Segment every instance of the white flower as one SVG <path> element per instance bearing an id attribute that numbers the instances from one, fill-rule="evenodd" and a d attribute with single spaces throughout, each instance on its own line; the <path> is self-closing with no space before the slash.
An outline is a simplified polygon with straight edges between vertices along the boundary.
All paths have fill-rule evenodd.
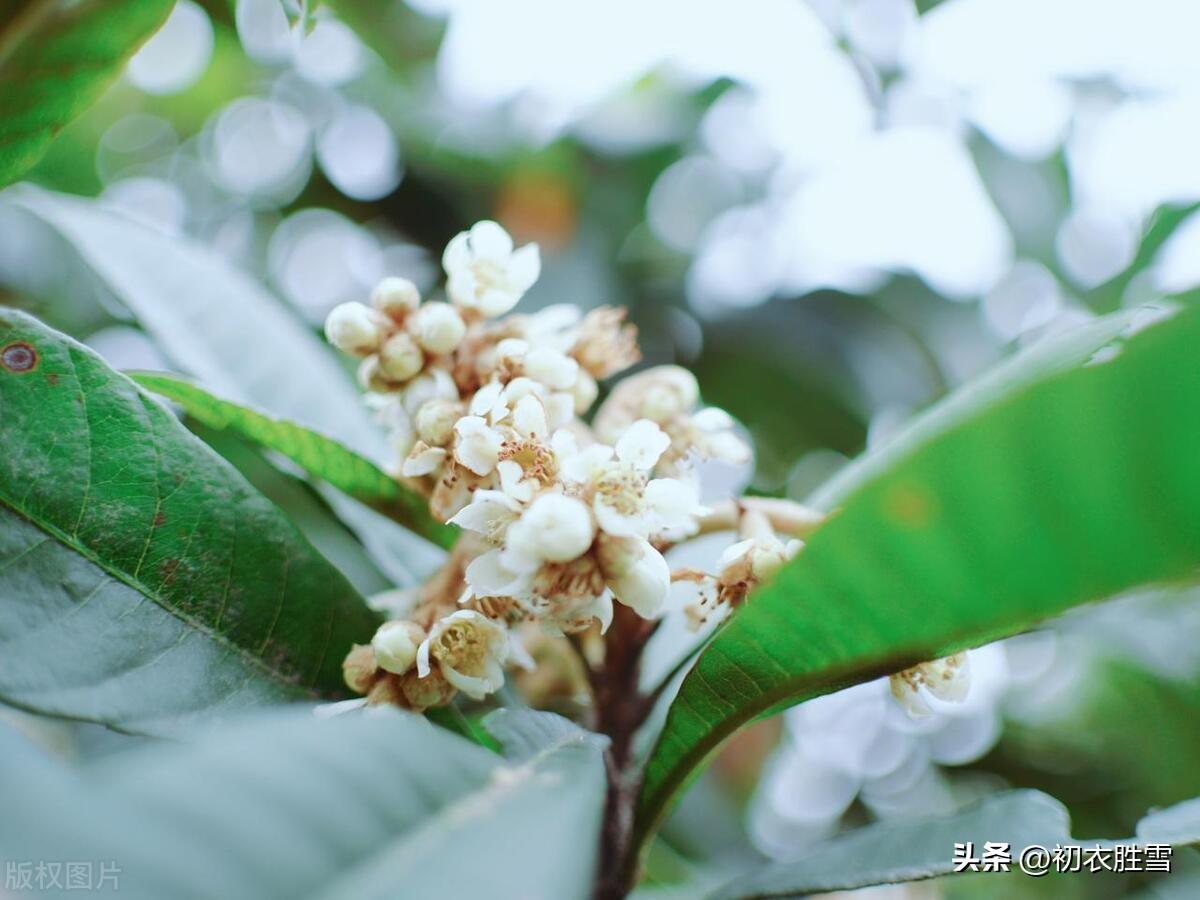
<path id="1" fill-rule="evenodd" d="M 762 581 L 773 577 L 785 563 L 795 556 L 803 546 L 803 542 L 796 539 L 784 541 L 773 535 L 762 535 L 740 541 L 727 548 L 718 559 L 717 566 L 719 582 L 732 583 L 740 581 Z"/>
<path id="2" fill-rule="evenodd" d="M 325 334 L 328 341 L 343 352 L 354 355 L 363 356 L 373 353 L 378 349 L 386 334 L 387 324 L 378 313 L 358 302 L 347 302 L 337 306 L 328 314 L 325 324 Z"/>
<path id="3" fill-rule="evenodd" d="M 577 410 L 576 389 L 584 382 L 582 389 L 585 398 L 588 391 L 586 381 L 590 377 L 581 371 L 574 360 L 555 350 L 544 348 L 530 349 L 528 344 L 521 339 L 509 338 L 500 342 L 495 349 L 501 362 L 493 376 L 493 380 L 478 391 L 472 409 L 473 414 L 483 415 L 488 410 L 494 410 L 489 417 L 494 423 L 503 417 L 505 407 L 509 406 L 522 396 L 533 393 L 541 400 L 552 429 L 563 427 L 573 418 Z"/>
<path id="4" fill-rule="evenodd" d="M 459 610 L 437 621 L 431 629 L 429 635 L 420 645 L 416 659 L 418 676 L 422 678 L 428 677 L 435 663 L 447 682 L 473 699 L 481 699 L 499 689 L 504 683 L 503 666 L 509 655 L 509 640 L 507 631 L 503 626 L 472 610 Z"/>
<path id="5" fill-rule="evenodd" d="M 921 718 L 931 715 L 932 711 L 921 690 L 923 688 L 936 699 L 947 702 L 961 702 L 965 700 L 970 688 L 970 669 L 968 653 L 962 652 L 940 659 L 923 663 L 893 675 L 889 679 L 891 691 L 894 697 L 913 718 Z"/>
<path id="6" fill-rule="evenodd" d="M 386 671 L 399 675 L 405 674 L 415 663 L 419 646 L 426 636 L 424 630 L 411 621 L 398 620 L 387 622 L 378 629 L 372 641 L 372 647 L 377 665 Z"/>
<path id="7" fill-rule="evenodd" d="M 488 490 L 481 489 L 474 492 L 471 503 L 458 512 L 448 522 L 482 535 L 492 543 L 497 545 L 502 544 L 509 526 L 519 518 L 522 508 L 520 503 L 504 491 Z"/>
<path id="8" fill-rule="evenodd" d="M 478 475 L 484 476 L 498 472 L 501 490 L 523 503 L 530 501 L 538 487 L 549 485 L 557 476 L 557 464 L 549 442 L 550 426 L 537 384 L 521 377 L 503 388 L 495 381 L 477 391 L 470 405 L 471 415 L 459 420 L 455 427 L 457 438 L 455 449 L 456 458 Z"/>
<path id="9" fill-rule="evenodd" d="M 560 494 L 550 493 L 539 496 L 509 529 L 505 549 L 505 563 L 515 571 L 535 569 L 542 562 L 567 562 L 582 556 L 590 547 L 595 537 L 596 527 L 587 506 L 580 500 Z"/>
<path id="10" fill-rule="evenodd" d="M 412 320 L 412 327 L 417 341 L 423 349 L 434 355 L 443 355 L 451 352 L 458 347 L 466 333 L 466 327 L 459 313 L 450 304 L 435 302 L 427 302 L 417 309 Z"/>
<path id="11" fill-rule="evenodd" d="M 551 432 L 544 400 L 545 392 L 542 386 L 528 378 L 518 377 L 506 385 L 494 380 L 480 388 L 472 398 L 469 409 L 471 415 L 485 417 L 493 425 L 510 424 L 525 437 L 546 437 Z"/>
<path id="12" fill-rule="evenodd" d="M 489 426 L 483 418 L 476 416 L 466 416 L 458 420 L 454 427 L 456 437 L 454 449 L 454 454 L 457 461 L 476 475 L 486 476 L 494 470 L 498 462 L 503 439 L 501 434 Z"/>
<path id="13" fill-rule="evenodd" d="M 741 464 L 750 460 L 751 449 L 735 432 L 735 420 L 722 410 L 712 407 L 692 412 L 699 400 L 699 387 L 694 375 L 681 367 L 668 365 L 651 368 L 621 381 L 597 411 L 592 427 L 601 441 L 612 442 L 637 419 L 645 418 L 661 426 L 671 439 L 670 449 L 664 454 L 659 466 L 661 474 L 674 474 L 685 468 L 688 461 L 695 458 L 715 459 L 732 464 Z"/>
<path id="14" fill-rule="evenodd" d="M 462 232 L 450 241 L 443 256 L 443 265 L 448 276 L 447 295 L 460 308 L 477 311 L 488 317 L 498 316 L 510 311 L 540 275 L 540 258 L 537 244 L 529 244 L 514 252 L 512 239 L 500 225 L 491 221 L 481 221 L 472 227 L 469 232 Z"/>
<path id="15" fill-rule="evenodd" d="M 565 479 L 584 486 L 601 529 L 612 536 L 646 538 L 652 534 L 664 532 L 682 536 L 695 531 L 695 516 L 703 512 L 695 485 L 675 479 L 648 479 L 647 475 L 670 444 L 669 438 L 655 423 L 640 419 L 627 429 L 614 448 L 601 444 L 590 445 L 572 454 L 565 440 L 558 445 L 565 455 L 562 465 Z"/>
<path id="16" fill-rule="evenodd" d="M 661 553 L 648 542 L 639 538 L 619 538 L 603 537 L 598 546 L 598 559 L 607 585 L 618 600 L 633 609 L 644 618 L 655 618 L 669 595 L 671 580 L 670 567 Z"/>

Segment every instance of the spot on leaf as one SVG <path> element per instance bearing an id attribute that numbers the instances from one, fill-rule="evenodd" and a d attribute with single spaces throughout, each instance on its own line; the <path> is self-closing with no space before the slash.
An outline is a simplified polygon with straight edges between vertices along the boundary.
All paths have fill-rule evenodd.
<path id="1" fill-rule="evenodd" d="M 895 485 L 885 496 L 883 505 L 885 514 L 890 518 L 907 527 L 919 528 L 930 525 L 939 513 L 937 500 L 924 486 L 911 482 Z"/>
<path id="2" fill-rule="evenodd" d="M 9 344 L 0 349 L 0 364 L 7 370 L 18 374 L 22 374 L 32 371 L 37 367 L 39 359 L 37 351 L 30 343 L 18 341 Z"/>

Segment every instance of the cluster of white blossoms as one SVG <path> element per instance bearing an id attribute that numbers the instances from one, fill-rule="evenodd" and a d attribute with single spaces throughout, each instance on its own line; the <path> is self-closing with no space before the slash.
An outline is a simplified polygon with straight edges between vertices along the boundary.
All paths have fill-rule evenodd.
<path id="1" fill-rule="evenodd" d="M 947 657 L 919 664 L 902 672 L 891 675 L 889 681 L 891 693 L 912 718 L 922 718 L 932 715 L 932 711 L 922 692 L 922 688 L 935 698 L 948 702 L 962 702 L 967 696 L 970 686 L 970 670 L 968 653 L 962 652 Z"/>
<path id="2" fill-rule="evenodd" d="M 696 378 L 676 365 L 651 368 L 618 382 L 587 423 L 601 382 L 639 361 L 636 333 L 621 310 L 603 307 L 584 314 L 571 305 L 551 306 L 531 315 L 509 314 L 541 273 L 537 245 L 516 248 L 503 227 L 486 220 L 453 238 L 443 255 L 447 300 L 424 300 L 410 281 L 388 277 L 373 291 L 369 304 L 345 303 L 332 310 L 326 322 L 327 339 L 359 360 L 359 379 L 397 452 L 394 476 L 427 498 L 432 516 L 463 531 L 443 571 L 418 592 L 410 610 L 381 626 L 370 645 L 356 646 L 344 662 L 346 682 L 373 703 L 391 703 L 418 710 L 447 703 L 459 692 L 478 700 L 502 687 L 506 664 L 533 665 L 513 628 L 534 621 L 550 636 L 608 629 L 616 601 L 649 620 L 660 615 L 674 579 L 701 582 L 701 599 L 689 612 L 697 623 L 718 607 L 732 609 L 801 548 L 800 540 L 777 536 L 771 521 L 788 525 L 787 514 L 771 514 L 770 501 L 746 501 L 723 527 L 739 530 L 741 539 L 718 560 L 715 572 L 672 571 L 662 552 L 716 521 L 701 504 L 694 463 L 710 458 L 735 463 L 748 461 L 751 449 L 737 436 L 732 419 L 720 409 L 701 407 Z"/>

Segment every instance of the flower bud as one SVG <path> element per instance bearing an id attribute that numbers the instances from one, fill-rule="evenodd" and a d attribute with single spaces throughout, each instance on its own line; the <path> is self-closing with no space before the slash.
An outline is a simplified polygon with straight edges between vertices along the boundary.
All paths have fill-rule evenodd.
<path id="1" fill-rule="evenodd" d="M 385 341 L 379 352 L 379 365 L 385 375 L 394 382 L 404 382 L 418 374 L 424 366 L 424 356 L 414 340 L 406 332 L 397 332 Z"/>
<path id="2" fill-rule="evenodd" d="M 589 508 L 579 499 L 558 494 L 546 494 L 536 499 L 509 531 L 509 545 L 526 556 L 552 562 L 568 562 L 588 551 L 595 536 L 595 525 Z"/>
<path id="3" fill-rule="evenodd" d="M 413 622 L 402 620 L 396 620 L 385 623 L 377 631 L 371 644 L 377 666 L 396 675 L 403 675 L 412 667 L 415 662 L 419 645 L 425 638 L 425 632 Z"/>
<path id="4" fill-rule="evenodd" d="M 534 380 L 551 388 L 566 390 L 573 388 L 580 367 L 575 360 L 555 350 L 547 348 L 533 348 L 526 353 L 523 360 L 524 373 Z"/>
<path id="5" fill-rule="evenodd" d="M 397 390 L 400 386 L 386 376 L 381 366 L 378 355 L 372 354 L 364 359 L 357 370 L 357 379 L 363 390 L 379 393 L 385 393 Z"/>
<path id="6" fill-rule="evenodd" d="M 644 374 L 648 376 L 642 388 L 642 415 L 657 422 L 662 422 L 674 416 L 689 412 L 699 400 L 699 387 L 694 375 L 679 366 L 665 365 L 648 370 Z"/>
<path id="7" fill-rule="evenodd" d="M 436 399 L 424 403 L 417 412 L 416 425 L 419 438 L 431 446 L 445 446 L 452 438 L 455 424 L 463 414 L 462 404 L 454 401 Z"/>
<path id="8" fill-rule="evenodd" d="M 366 694 L 370 689 L 376 678 L 378 671 L 374 651 L 371 645 L 353 645 L 351 650 L 343 662 L 343 674 L 345 682 L 350 689 L 360 694 Z"/>
<path id="9" fill-rule="evenodd" d="M 458 311 L 448 304 L 437 302 L 430 302 L 422 305 L 416 312 L 414 318 L 414 331 L 418 344 L 432 355 L 440 355 L 450 353 L 461 343 L 466 331 L 466 327 Z"/>
<path id="10" fill-rule="evenodd" d="M 380 321 L 381 317 L 371 309 L 357 302 L 347 302 L 339 305 L 329 312 L 325 325 L 325 333 L 328 341 L 343 352 L 354 355 L 363 356 L 374 352 L 379 346 L 385 335 L 385 323 Z"/>
<path id="11" fill-rule="evenodd" d="M 418 307 L 420 300 L 419 293 L 414 283 L 407 279 L 398 277 L 386 277 L 372 290 L 371 303 L 376 309 L 398 324 Z"/>

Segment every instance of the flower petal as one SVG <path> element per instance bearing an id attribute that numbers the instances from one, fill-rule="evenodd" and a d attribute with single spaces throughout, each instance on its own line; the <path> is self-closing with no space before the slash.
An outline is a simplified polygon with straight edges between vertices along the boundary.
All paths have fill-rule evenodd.
<path id="1" fill-rule="evenodd" d="M 442 263 L 447 275 L 452 277 L 469 266 L 472 260 L 471 250 L 469 244 L 469 236 L 467 232 L 459 232 L 447 245 L 443 254 Z"/>
<path id="2" fill-rule="evenodd" d="M 617 537 L 629 537 L 646 538 L 649 533 L 649 524 L 645 516 L 640 512 L 633 514 L 625 514 L 608 504 L 600 494 L 593 499 L 593 509 L 600 529 L 607 534 Z"/>
<path id="3" fill-rule="evenodd" d="M 574 482 L 583 483 L 591 481 L 600 474 L 613 455 L 613 448 L 600 444 L 593 444 L 564 459 L 560 463 L 565 480 Z"/>
<path id="4" fill-rule="evenodd" d="M 497 470 L 500 480 L 502 492 L 513 502 L 515 507 L 522 503 L 528 503 L 533 498 L 534 486 L 532 480 L 524 478 L 524 473 L 520 465 L 513 460 L 504 460 L 497 464 Z"/>
<path id="5" fill-rule="evenodd" d="M 429 447 L 422 442 L 417 444 L 402 464 L 401 472 L 406 477 L 419 477 L 433 473 L 441 466 L 447 455 L 445 448 L 435 447 Z"/>
<path id="6" fill-rule="evenodd" d="M 535 348 L 526 354 L 524 360 L 524 370 L 529 377 L 551 388 L 566 390 L 573 386 L 578 375 L 579 367 L 575 360 L 555 350 L 546 348 Z"/>
<path id="7" fill-rule="evenodd" d="M 545 409 L 542 403 L 536 396 L 528 395 L 517 402 L 513 409 L 512 416 L 513 427 L 523 436 L 545 438 L 549 433 Z"/>
<path id="8" fill-rule="evenodd" d="M 472 502 L 461 510 L 448 521 L 452 524 L 491 537 L 506 524 L 516 519 L 520 507 L 518 503 L 504 492 L 492 490 L 477 490 L 473 496 Z"/>
<path id="9" fill-rule="evenodd" d="M 650 470 L 670 445 L 670 439 L 656 423 L 646 419 L 637 420 L 624 432 L 616 443 L 615 450 L 619 459 L 643 471 Z"/>
<path id="10" fill-rule="evenodd" d="M 541 271 L 540 252 L 537 243 L 530 243 L 515 251 L 510 257 L 507 268 L 508 279 L 511 287 L 515 290 L 521 292 L 527 291 L 538 279 Z"/>
<path id="11" fill-rule="evenodd" d="M 496 407 L 504 390 L 504 386 L 498 381 L 492 381 L 478 389 L 470 401 L 469 412 L 474 416 L 484 417 Z"/>
<path id="12" fill-rule="evenodd" d="M 682 531 L 685 536 L 696 529 L 695 517 L 702 509 L 699 502 L 699 491 L 695 484 L 678 479 L 668 478 L 651 479 L 647 484 L 644 493 L 644 501 L 651 513 L 651 524 L 652 530 Z"/>
<path id="13" fill-rule="evenodd" d="M 519 592 L 523 580 L 520 573 L 515 573 L 504 565 L 504 552 L 498 549 L 483 553 L 469 564 L 465 572 L 465 578 L 475 596 L 514 596 Z"/>
<path id="14" fill-rule="evenodd" d="M 491 288 L 476 298 L 476 306 L 485 316 L 492 317 L 500 316 L 511 310 L 520 299 L 520 295 L 511 291 L 498 288 Z"/>
<path id="15" fill-rule="evenodd" d="M 474 416 L 467 416 L 459 420 L 455 426 L 457 438 L 454 449 L 455 457 L 460 463 L 476 475 L 483 476 L 493 471 L 498 461 L 502 442 L 502 436 L 486 424 L 484 419 Z"/>
<path id="16" fill-rule="evenodd" d="M 716 431 L 729 429 L 735 426 L 733 418 L 725 411 L 717 407 L 708 407 L 692 415 L 692 424 L 704 431 Z"/>
<path id="17" fill-rule="evenodd" d="M 646 541 L 638 541 L 625 550 L 628 559 L 623 566 L 618 564 L 606 572 L 606 581 L 618 601 L 631 608 L 644 618 L 653 618 L 658 615 L 669 594 L 671 581 L 670 568 L 662 554 Z"/>
<path id="18" fill-rule="evenodd" d="M 470 249 L 474 259 L 505 263 L 513 250 L 513 242 L 511 237 L 505 229 L 494 221 L 484 220 L 475 224 L 470 230 Z"/>

